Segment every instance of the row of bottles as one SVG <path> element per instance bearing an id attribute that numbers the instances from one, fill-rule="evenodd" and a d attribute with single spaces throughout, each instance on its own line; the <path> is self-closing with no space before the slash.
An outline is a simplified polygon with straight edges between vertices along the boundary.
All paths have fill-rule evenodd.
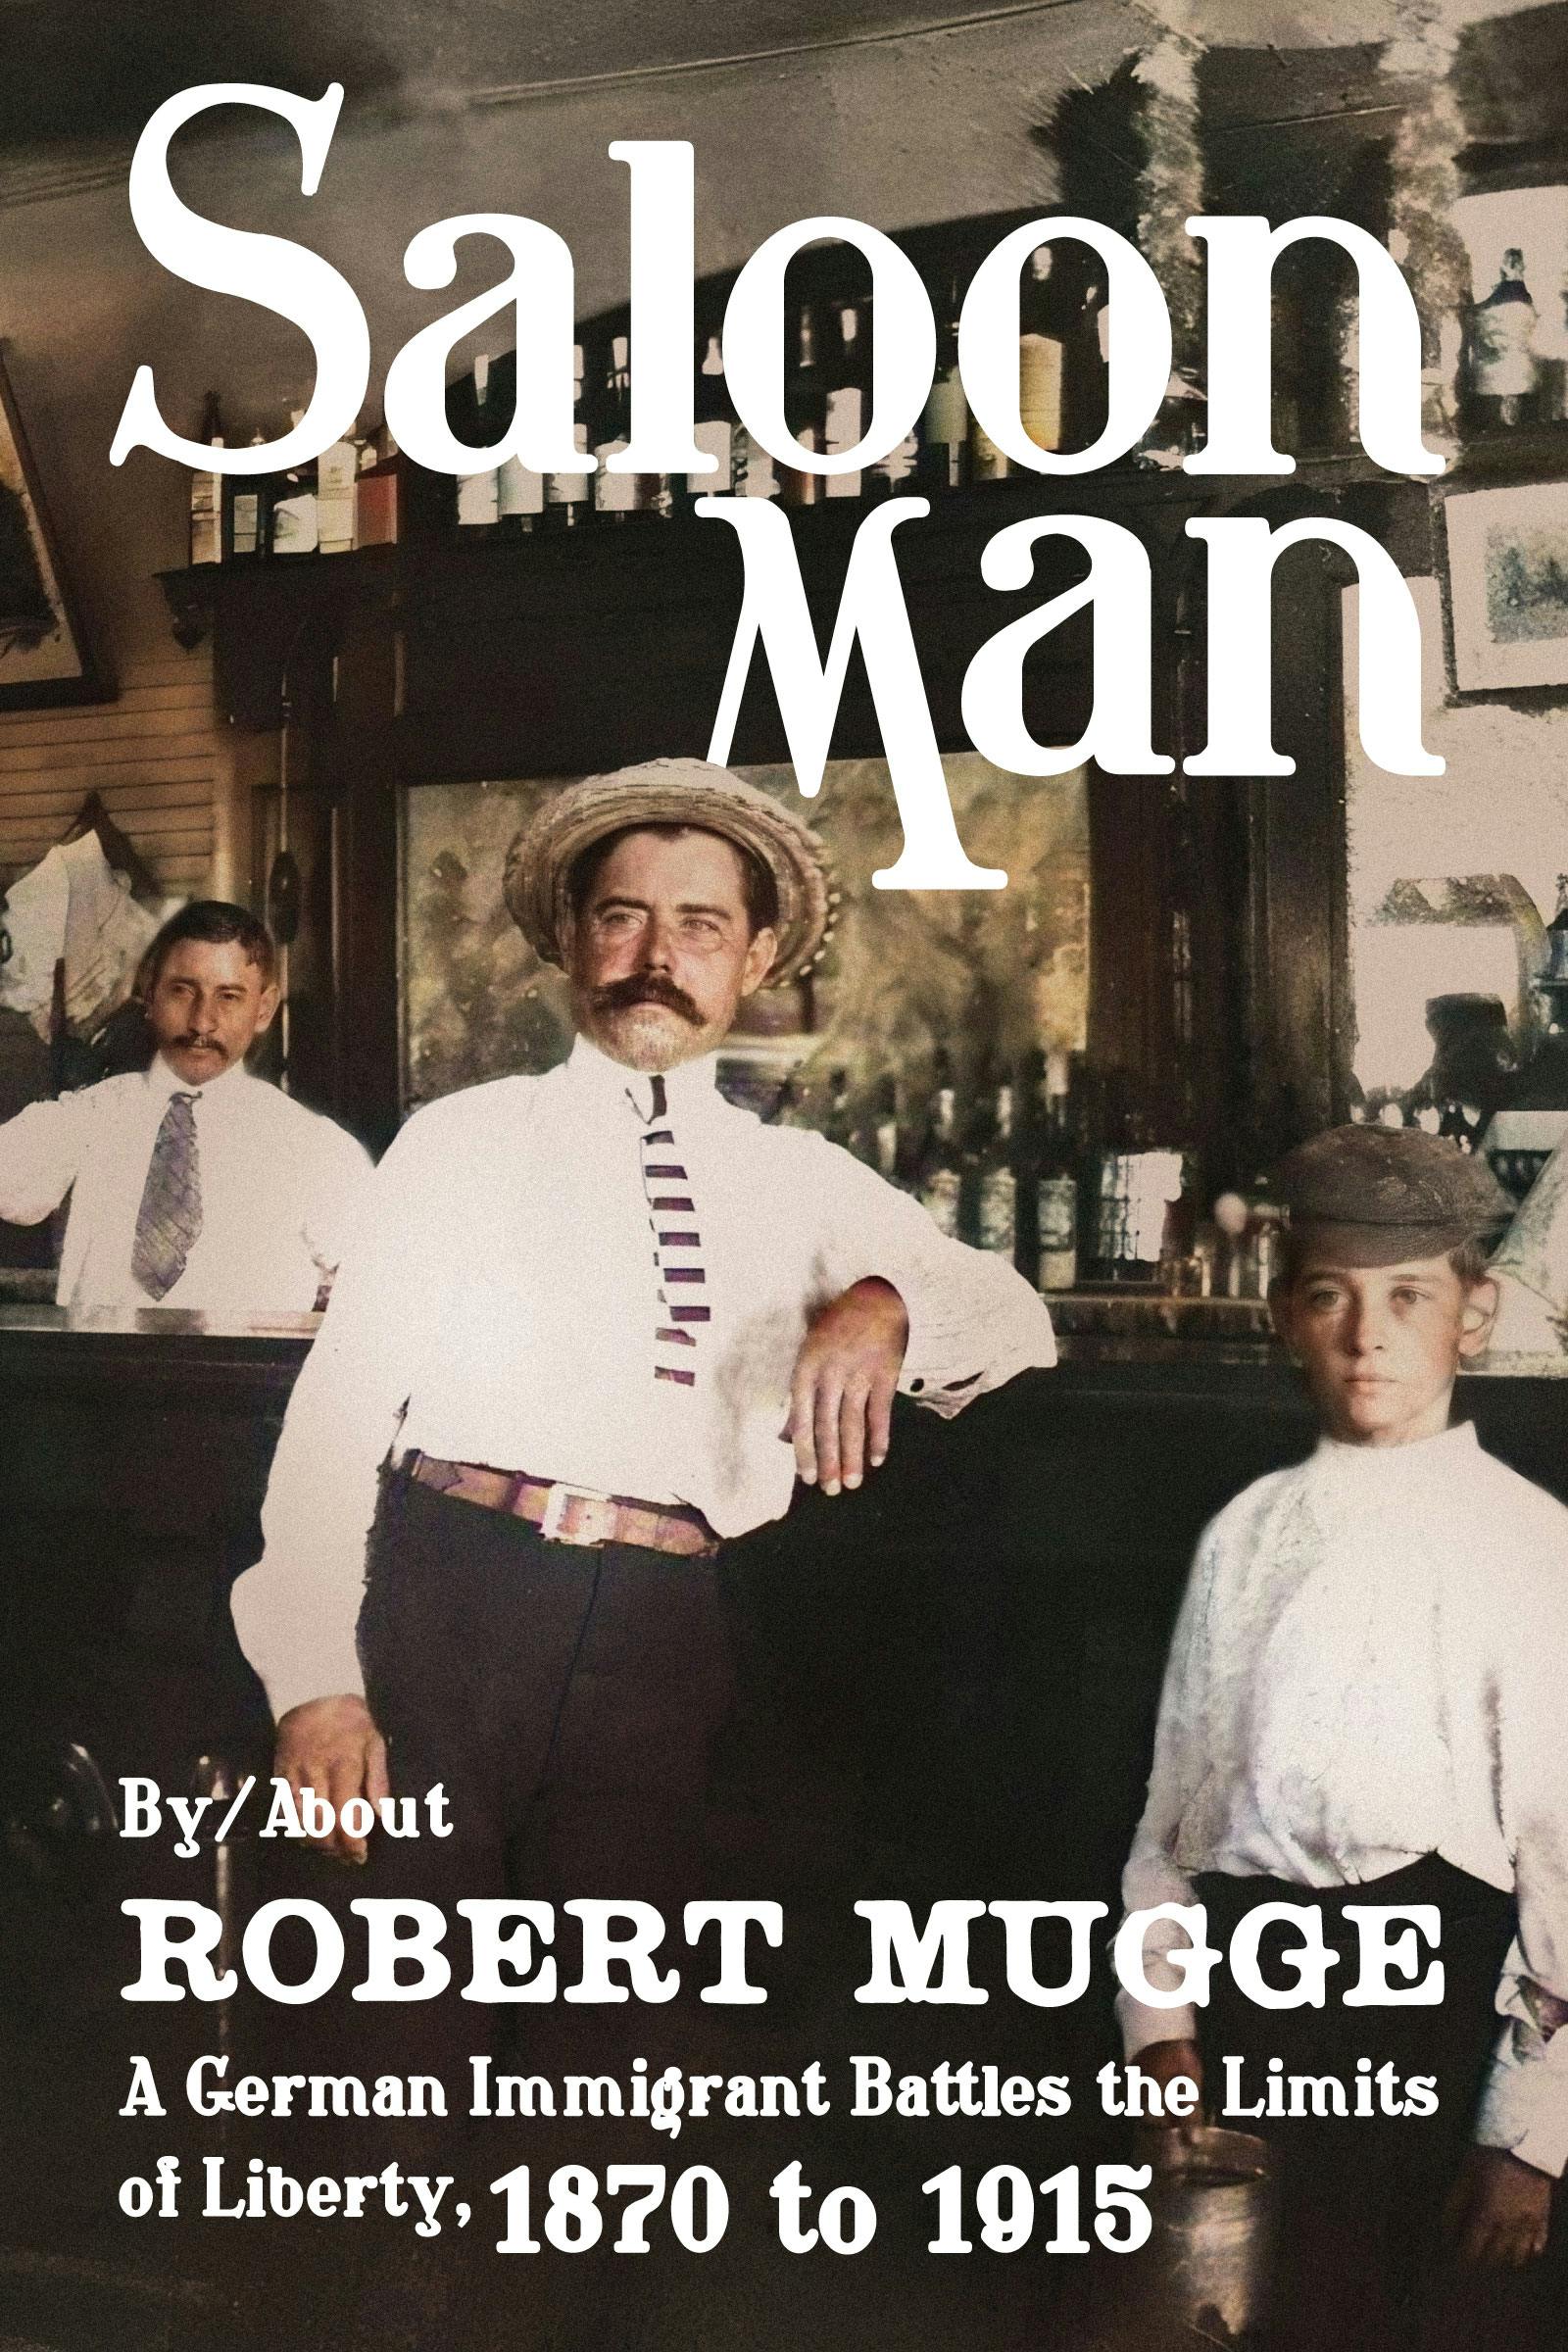
<path id="1" fill-rule="evenodd" d="M 198 471 L 191 475 L 189 560 L 193 565 L 313 554 L 338 555 L 371 545 L 395 543 L 407 535 L 413 502 L 422 494 L 428 521 L 434 478 L 403 460 L 384 430 L 374 437 L 354 432 L 298 468 L 271 474 L 236 475 Z M 207 394 L 199 436 L 211 448 L 230 446 L 217 393 Z M 258 429 L 250 445 L 262 446 L 270 436 Z M 294 409 L 290 420 L 297 425 L 303 412 Z"/>
<path id="2" fill-rule="evenodd" d="M 1010 1077 L 984 1084 L 961 1101 L 947 1053 L 937 1051 L 928 1091 L 919 1101 L 902 1102 L 896 1078 L 886 1074 L 857 1100 L 845 1070 L 834 1071 L 809 1122 L 919 1200 L 943 1232 L 1006 1256 L 1044 1291 L 1070 1291 L 1079 1279 L 1079 1227 L 1084 1140 L 1075 1123 L 1071 1058 L 1065 1052 L 1036 1053 Z M 778 1114 L 788 1121 L 808 1114 L 790 1088 Z"/>
<path id="3" fill-rule="evenodd" d="M 662 519 L 689 512 L 703 495 L 760 496 L 795 509 L 835 501 L 873 501 L 910 491 L 930 495 L 1007 477 L 1012 466 L 970 415 L 957 365 L 958 283 L 955 281 L 941 310 L 936 374 L 923 413 L 907 435 L 872 465 L 826 476 L 790 465 L 763 448 L 741 422 L 727 394 L 720 334 L 705 333 L 695 354 L 694 439 L 714 464 L 710 473 L 673 476 L 612 474 L 606 461 L 627 448 L 630 434 L 630 356 L 627 336 L 613 333 L 600 350 L 580 344 L 575 351 L 577 446 L 599 460 L 594 473 L 538 476 L 511 459 L 459 484 L 455 516 L 459 529 L 500 534 L 640 516 Z M 1102 279 L 1074 271 L 1054 248 L 1042 247 L 1025 272 L 1020 307 L 1019 383 L 1022 420 L 1031 439 L 1047 450 L 1087 446 L 1102 430 L 1105 410 Z M 824 456 L 844 456 L 862 439 L 870 416 L 875 323 L 869 299 L 800 303 L 788 316 L 784 419 L 800 448 Z M 475 448 L 496 444 L 514 413 L 514 360 L 511 354 L 476 365 L 474 377 L 448 398 L 453 431 Z"/>
<path id="4" fill-rule="evenodd" d="M 449 429 L 482 460 L 462 478 L 431 474 L 404 459 L 386 435 L 352 434 L 290 475 L 237 477 L 199 472 L 191 479 L 190 561 L 202 564 L 353 548 L 440 535 L 508 536 L 688 514 L 701 496 L 734 494 L 778 500 L 789 507 L 879 499 L 910 490 L 930 496 L 1006 478 L 1013 466 L 972 417 L 957 366 L 957 333 L 963 281 L 956 274 L 939 290 L 937 366 L 930 395 L 912 430 L 873 466 L 825 477 L 781 462 L 743 427 L 727 393 L 720 334 L 705 330 L 694 353 L 694 438 L 714 464 L 710 473 L 670 476 L 611 471 L 607 463 L 630 444 L 632 357 L 626 332 L 589 333 L 574 349 L 574 439 L 595 469 L 539 475 L 513 459 L 485 467 L 481 457 L 509 428 L 515 398 L 515 355 L 482 356 L 447 392 Z M 1106 411 L 1106 314 L 1102 266 L 1088 248 L 1067 242 L 1036 249 L 1021 274 L 1018 360 L 1020 414 L 1028 436 L 1045 450 L 1081 449 L 1100 436 Z M 786 318 L 785 419 L 803 450 L 842 456 L 861 440 L 870 417 L 875 321 L 870 298 L 824 298 L 794 303 Z M 198 437 L 210 445 L 229 445 L 217 396 L 209 394 Z"/>

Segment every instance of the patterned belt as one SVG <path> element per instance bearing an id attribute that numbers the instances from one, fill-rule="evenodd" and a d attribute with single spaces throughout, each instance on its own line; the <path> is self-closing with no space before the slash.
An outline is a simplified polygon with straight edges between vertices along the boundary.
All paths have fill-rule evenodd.
<path id="1" fill-rule="evenodd" d="M 686 1557 L 713 1557 L 719 1549 L 718 1540 L 701 1513 L 690 1506 L 656 1504 L 622 1496 L 606 1496 L 591 1491 L 473 1463 L 446 1460 L 413 1451 L 403 1464 L 416 1482 L 477 1506 L 518 1517 L 536 1526 L 547 1541 L 581 1546 L 627 1545 Z"/>

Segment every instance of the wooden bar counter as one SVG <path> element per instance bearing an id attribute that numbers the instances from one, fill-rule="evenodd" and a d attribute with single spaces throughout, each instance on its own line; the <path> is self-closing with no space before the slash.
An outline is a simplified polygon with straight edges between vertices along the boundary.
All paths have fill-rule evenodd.
<path id="1" fill-rule="evenodd" d="M 1022 1882 L 1105 1876 L 1137 1807 L 1164 1645 L 1193 1544 L 1205 1519 L 1249 1480 L 1306 1451 L 1312 1424 L 1292 1372 L 1248 1316 L 1197 1316 L 1149 1299 L 1108 1309 L 1063 1301 L 1060 1365 L 1023 1378 L 949 1422 L 901 1405 L 891 1462 L 858 1495 L 801 1494 L 788 1519 L 730 1548 L 757 1754 L 793 1753 L 829 1806 L 849 1803 L 904 1834 L 918 1820 L 936 1843 Z M 36 1796 L 64 1740 L 80 1740 L 106 1776 L 144 1771 L 182 1787 L 203 1752 L 265 1757 L 267 1713 L 228 1628 L 227 1587 L 259 1549 L 258 1512 L 287 1396 L 318 1318 L 219 1328 L 169 1310 L 74 1322 L 52 1305 L 0 1305 L 0 1544 L 3 1750 L 9 1796 Z M 1568 1383 L 1492 1373 L 1464 1379 L 1459 1403 L 1492 1450 L 1568 1498 Z"/>

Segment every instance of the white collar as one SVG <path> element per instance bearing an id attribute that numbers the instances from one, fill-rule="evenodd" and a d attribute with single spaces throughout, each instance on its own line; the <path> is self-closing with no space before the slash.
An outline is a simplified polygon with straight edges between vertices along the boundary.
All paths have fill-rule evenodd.
<path id="1" fill-rule="evenodd" d="M 1325 1435 L 1319 1439 L 1309 1467 L 1352 1494 L 1388 1494 L 1461 1476 L 1480 1451 L 1474 1424 L 1462 1421 L 1431 1437 L 1392 1446 L 1356 1446 Z"/>
<path id="2" fill-rule="evenodd" d="M 653 1074 L 635 1071 L 608 1056 L 584 1036 L 578 1035 L 563 1071 L 566 1084 L 585 1101 L 601 1107 L 631 1111 L 640 1125 L 648 1124 L 654 1112 Z M 717 1054 L 710 1054 L 678 1065 L 663 1075 L 665 1109 L 672 1120 L 697 1118 L 710 1111 L 716 1101 Z"/>
<path id="3" fill-rule="evenodd" d="M 215 1078 L 195 1085 L 174 1070 L 160 1051 L 154 1057 L 145 1074 L 147 1089 L 156 1102 L 165 1105 L 176 1094 L 187 1094 L 198 1100 L 248 1076 L 242 1061 L 230 1064 Z"/>

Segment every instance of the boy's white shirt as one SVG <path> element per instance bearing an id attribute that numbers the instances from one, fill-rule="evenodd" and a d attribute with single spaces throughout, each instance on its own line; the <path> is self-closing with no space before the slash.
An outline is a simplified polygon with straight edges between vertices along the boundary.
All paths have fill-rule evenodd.
<path id="1" fill-rule="evenodd" d="M 1196 1874 L 1265 1875 L 1319 1888 L 1372 1881 L 1433 1852 L 1482 1881 L 1517 1893 L 1520 1929 L 1503 1967 L 1496 2003 L 1504 2024 L 1482 2098 L 1475 2136 L 1556 2176 L 1568 2162 L 1568 2027 L 1550 2032 L 1557 2004 L 1568 2004 L 1568 1509 L 1485 1452 L 1466 1424 L 1403 1446 L 1358 1447 L 1324 1439 L 1307 1462 L 1257 1481 L 1219 1514 L 1200 1540 L 1167 1665 L 1149 1797 L 1122 1881 L 1127 1911 L 1192 1900 Z M 1196 2034 L 1196 2012 L 1141 2004 L 1124 1992 L 1117 2003 L 1128 2056 L 1153 2041 Z M 1181 1978 L 1166 1955 L 1188 1938 L 1168 1920 L 1151 1927 L 1144 1947 L 1150 1984 L 1176 1990 Z"/>

